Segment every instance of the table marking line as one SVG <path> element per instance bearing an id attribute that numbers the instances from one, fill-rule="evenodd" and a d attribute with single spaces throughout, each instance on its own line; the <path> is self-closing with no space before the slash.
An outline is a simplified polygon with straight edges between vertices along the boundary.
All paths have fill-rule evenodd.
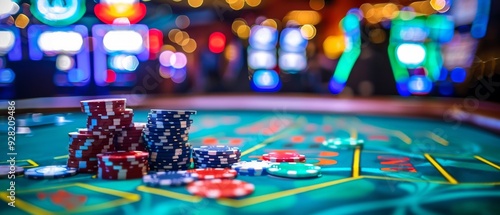
<path id="1" fill-rule="evenodd" d="M 360 177 L 360 155 L 361 147 L 357 145 L 354 151 L 353 157 L 352 172 L 352 176 L 353 178 L 357 178 Z"/>
<path id="2" fill-rule="evenodd" d="M 301 187 L 283 191 L 277 192 L 249 198 L 239 200 L 233 199 L 222 199 L 216 201 L 222 205 L 231 207 L 238 208 L 244 207 L 268 201 L 274 200 L 285 197 L 302 193 L 319 189 L 339 184 L 356 180 L 363 178 L 361 177 L 353 178 L 352 177 L 348 178 L 340 179 L 337 180 L 326 182 L 320 184 L 316 184 L 304 187 Z"/>
<path id="3" fill-rule="evenodd" d="M 201 201 L 202 199 L 201 197 L 193 196 L 170 191 L 163 189 L 148 187 L 147 187 L 143 185 L 137 187 L 137 190 L 148 193 L 150 193 L 179 200 L 189 202 L 196 203 Z"/>
<path id="4" fill-rule="evenodd" d="M 444 177 L 452 184 L 458 184 L 458 181 L 454 178 L 438 163 L 430 154 L 426 153 L 424 153 L 424 157 L 440 172 L 443 176 Z"/>
<path id="5" fill-rule="evenodd" d="M 500 166 L 482 157 L 478 155 L 475 155 L 474 158 L 476 158 L 476 159 L 481 161 L 490 166 L 498 170 L 500 170 Z"/>
<path id="6" fill-rule="evenodd" d="M 349 130 L 350 138 L 355 139 L 359 138 L 358 137 L 358 133 L 356 129 L 354 128 L 352 128 Z"/>
<path id="7" fill-rule="evenodd" d="M 58 156 L 52 158 L 54 159 L 64 159 L 69 157 L 69 155 L 61 155 L 63 156 Z"/>
<path id="8" fill-rule="evenodd" d="M 361 177 L 368 179 L 384 180 L 401 181 L 415 182 L 432 183 L 447 184 L 451 184 L 447 181 L 427 180 L 412 179 L 406 178 L 395 178 L 382 176 L 364 175 Z"/>
<path id="9" fill-rule="evenodd" d="M 429 131 L 428 131 L 425 133 L 426 137 L 427 137 L 444 146 L 448 146 L 449 144 L 449 142 L 445 139 L 434 133 Z"/>
<path id="10" fill-rule="evenodd" d="M 300 117 L 297 121 L 299 121 L 297 123 L 290 127 L 282 130 L 280 133 L 274 136 L 268 138 L 254 146 L 246 150 L 241 153 L 241 156 L 244 156 L 257 150 L 268 145 L 269 143 L 273 142 L 282 138 L 288 133 L 294 129 L 305 123 L 305 119 L 304 117 Z"/>
<path id="11" fill-rule="evenodd" d="M 377 126 L 367 124 L 366 126 L 372 127 L 378 129 L 382 131 L 388 132 L 394 136 L 398 138 L 402 141 L 407 144 L 411 144 L 412 143 L 412 139 L 402 131 L 398 130 L 389 129 Z M 353 121 L 356 121 L 356 123 L 361 123 L 359 124 L 365 125 L 358 117 L 353 117 Z"/>

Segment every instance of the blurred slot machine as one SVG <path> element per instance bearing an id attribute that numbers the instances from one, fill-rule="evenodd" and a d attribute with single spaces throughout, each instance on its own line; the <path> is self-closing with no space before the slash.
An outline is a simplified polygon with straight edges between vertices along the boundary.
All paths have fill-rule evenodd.
<path id="1" fill-rule="evenodd" d="M 388 50 L 391 65 L 399 94 L 404 96 L 415 95 L 425 95 L 431 92 L 435 82 L 439 80 L 443 61 L 440 51 L 441 44 L 445 44 L 451 40 L 453 36 L 453 21 L 448 16 L 440 14 L 433 14 L 428 16 L 415 13 L 413 8 L 409 7 L 405 7 L 400 12 L 398 16 L 392 21 L 390 39 Z"/>
<path id="2" fill-rule="evenodd" d="M 439 80 L 439 93 L 442 95 L 452 95 L 455 90 L 454 84 L 464 83 L 467 79 L 471 79 L 476 71 L 480 76 L 485 75 L 483 69 L 486 61 L 480 61 L 477 67 L 473 65 L 477 47 L 480 39 L 485 36 L 489 19 L 490 4 L 490 0 L 451 0 L 441 9 L 445 14 L 451 17 L 454 22 L 454 26 L 455 30 L 451 41 L 443 45 L 440 52 L 443 56 L 443 66 Z"/>
<path id="3" fill-rule="evenodd" d="M 18 27 L 5 25 L 0 24 L 0 83 L 0 87 L 7 87 L 12 86 L 15 79 L 15 73 L 12 69 L 8 68 L 8 61 L 18 61 L 22 59 L 22 54 L 20 34 Z M 19 5 L 13 1 L 8 0 L 3 2 L 2 7 L 0 10 L 0 20 L 5 19 L 18 12 L 19 10 Z"/>
<path id="4" fill-rule="evenodd" d="M 51 1 L 47 0 L 32 0 L 30 10 L 34 17 L 46 25 L 31 25 L 28 29 L 29 56 L 31 60 L 38 61 L 44 59 L 55 60 L 55 65 L 57 70 L 54 76 L 54 83 L 58 86 L 82 86 L 87 85 L 90 81 L 91 70 L 90 66 L 88 36 L 88 28 L 82 25 L 71 25 L 80 19 L 84 14 L 86 10 L 85 1 L 75 0 L 55 0 Z"/>
<path id="5" fill-rule="evenodd" d="M 349 77 L 353 67 L 361 52 L 361 44 L 360 21 L 361 17 L 357 16 L 354 12 L 348 12 L 346 16 L 340 21 L 340 25 L 344 33 L 345 41 L 345 47 L 343 53 L 339 59 L 338 64 L 332 77 L 329 84 L 329 88 L 330 92 L 334 94 L 338 94 L 342 92 Z"/>
<path id="6" fill-rule="evenodd" d="M 278 37 L 278 33 L 276 29 L 272 27 L 260 25 L 254 25 L 251 29 L 249 38 L 248 57 L 247 62 L 248 60 L 249 71 L 251 79 L 250 83 L 253 90 L 259 92 L 273 92 L 278 91 L 281 87 L 281 83 L 279 75 L 275 69 L 277 65 L 276 48 Z"/>
<path id="7" fill-rule="evenodd" d="M 104 24 L 94 25 L 92 29 L 92 33 L 94 40 L 93 44 L 94 56 L 94 81 L 99 86 L 130 86 L 134 84 L 137 78 L 135 72 L 139 66 L 139 62 L 148 60 L 150 55 L 149 44 L 149 30 L 148 26 L 136 23 L 143 19 L 146 14 L 146 6 L 137 0 L 104 0 L 95 6 L 94 11 L 96 15 Z"/>
<path id="8" fill-rule="evenodd" d="M 280 38 L 279 63 L 281 71 L 293 74 L 297 73 L 305 69 L 307 65 L 306 50 L 307 44 L 308 46 L 308 41 L 303 37 L 301 32 L 299 28 L 294 28 L 290 27 L 282 30 Z"/>

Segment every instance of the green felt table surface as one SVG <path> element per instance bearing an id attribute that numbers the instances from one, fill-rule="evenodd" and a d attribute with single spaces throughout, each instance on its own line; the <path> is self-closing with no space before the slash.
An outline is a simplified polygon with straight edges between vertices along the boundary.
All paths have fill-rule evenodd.
<path id="1" fill-rule="evenodd" d="M 185 187 L 152 188 L 143 185 L 140 179 L 115 181 L 101 180 L 90 174 L 80 174 L 65 179 L 30 180 L 21 176 L 16 178 L 16 208 L 8 207 L 7 191 L 9 180 L 0 178 L 0 214 L 42 214 L 46 213 L 111 214 L 361 214 L 494 214 L 500 212 L 500 136 L 465 124 L 447 123 L 437 120 L 397 117 L 287 112 L 276 110 L 266 111 L 199 111 L 197 115 L 192 117 L 194 121 L 189 136 L 190 142 L 193 146 L 220 144 L 240 147 L 242 154 L 241 160 L 258 160 L 262 154 L 275 150 L 295 151 L 306 156 L 306 162 L 322 166 L 322 177 L 301 180 L 268 176 L 238 176 L 238 179 L 255 184 L 254 194 L 237 199 L 204 199 L 189 194 Z M 60 113 L 67 121 L 57 124 L 31 128 L 31 134 L 16 135 L 17 164 L 26 168 L 37 166 L 66 164 L 68 148 L 68 133 L 86 126 L 86 116 L 82 113 Z M 322 146 L 322 141 L 331 138 L 355 138 L 364 140 L 364 147 L 336 150 Z M 147 121 L 147 110 L 135 110 L 134 122 L 143 122 Z M 6 165 L 7 156 L 4 152 L 0 156 L 0 164 Z M 7 136 L 1 133 L 3 140 Z"/>

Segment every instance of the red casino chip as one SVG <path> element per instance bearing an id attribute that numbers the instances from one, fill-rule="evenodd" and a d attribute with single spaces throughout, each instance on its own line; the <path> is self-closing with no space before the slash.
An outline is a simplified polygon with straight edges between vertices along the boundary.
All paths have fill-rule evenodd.
<path id="1" fill-rule="evenodd" d="M 78 128 L 78 133 L 85 134 L 100 136 L 107 136 L 111 137 L 113 136 L 113 132 L 96 131 L 89 130 L 86 128 Z"/>
<path id="2" fill-rule="evenodd" d="M 147 159 L 149 155 L 147 152 L 137 151 L 118 151 L 116 152 L 111 152 L 99 154 L 97 156 L 98 159 L 102 161 L 112 161 L 110 162 L 119 161 L 132 161 L 145 160 Z"/>
<path id="3" fill-rule="evenodd" d="M 263 160 L 274 162 L 305 162 L 306 158 L 305 155 L 303 155 L 293 152 L 274 151 L 267 154 L 263 154 L 262 157 Z"/>
<path id="4" fill-rule="evenodd" d="M 246 196 L 252 194 L 255 188 L 254 185 L 240 180 L 224 179 L 215 179 L 213 180 L 205 180 L 197 181 L 190 183 L 187 187 L 188 192 L 194 195 L 209 198 L 233 198 Z"/>
<path id="5" fill-rule="evenodd" d="M 102 99 L 84 100 L 80 101 L 81 105 L 121 105 L 125 105 L 126 101 L 126 99 L 124 98 L 115 98 L 111 99 Z"/>
<path id="6" fill-rule="evenodd" d="M 226 168 L 209 168 L 203 169 L 199 168 L 201 169 L 196 169 L 188 170 L 189 173 L 192 173 L 192 176 L 198 179 L 203 179 L 207 180 L 212 179 L 232 179 L 236 177 L 238 173 L 235 170 Z"/>
<path id="7" fill-rule="evenodd" d="M 126 169 L 117 170 L 113 169 L 103 168 L 99 167 L 98 172 L 98 178 L 102 179 L 111 180 L 118 180 L 135 179 L 142 178 L 147 172 L 147 167 L 142 168 Z"/>

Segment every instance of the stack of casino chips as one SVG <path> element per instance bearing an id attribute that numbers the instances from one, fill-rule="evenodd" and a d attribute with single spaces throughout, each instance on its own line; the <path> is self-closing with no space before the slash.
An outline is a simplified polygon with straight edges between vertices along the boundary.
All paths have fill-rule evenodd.
<path id="1" fill-rule="evenodd" d="M 202 146 L 193 148 L 193 159 L 195 163 L 195 168 L 231 168 L 232 164 L 239 162 L 241 154 L 239 147 L 234 147 L 223 145 L 214 145 L 212 146 Z"/>
<path id="2" fill-rule="evenodd" d="M 90 131 L 86 129 L 79 129 L 78 132 L 69 132 L 69 156 L 67 162 L 67 166 L 73 168 L 77 168 L 79 172 L 86 173 L 93 173 L 97 172 L 97 160 L 96 155 L 103 152 L 114 151 L 113 137 L 112 133 L 102 133 L 98 131 Z"/>
<path id="3" fill-rule="evenodd" d="M 143 133 L 149 153 L 150 170 L 157 171 L 169 171 L 186 170 L 190 167 L 191 163 L 190 159 L 191 155 L 191 147 L 188 140 L 189 129 L 193 121 L 190 118 L 190 116 L 196 114 L 196 111 L 184 110 L 172 110 L 152 109 L 148 115 L 148 122 L 144 128 Z"/>
<path id="4" fill-rule="evenodd" d="M 85 100 L 80 102 L 82 112 L 87 113 L 87 129 L 81 129 L 77 132 L 73 132 L 69 133 L 70 139 L 69 150 L 68 167 L 78 168 L 78 172 L 92 173 L 96 173 L 98 169 L 97 162 L 97 154 L 107 152 L 118 150 L 145 150 L 144 144 L 141 137 L 142 129 L 143 125 L 133 123 L 133 110 L 126 107 L 126 99 L 105 99 Z"/>
<path id="5" fill-rule="evenodd" d="M 115 180 L 134 179 L 141 178 L 147 173 L 148 167 L 148 153 L 140 151 L 117 151 L 115 152 L 102 153 L 97 155 L 98 163 L 98 173 L 97 177 L 101 179 L 111 180 Z"/>

